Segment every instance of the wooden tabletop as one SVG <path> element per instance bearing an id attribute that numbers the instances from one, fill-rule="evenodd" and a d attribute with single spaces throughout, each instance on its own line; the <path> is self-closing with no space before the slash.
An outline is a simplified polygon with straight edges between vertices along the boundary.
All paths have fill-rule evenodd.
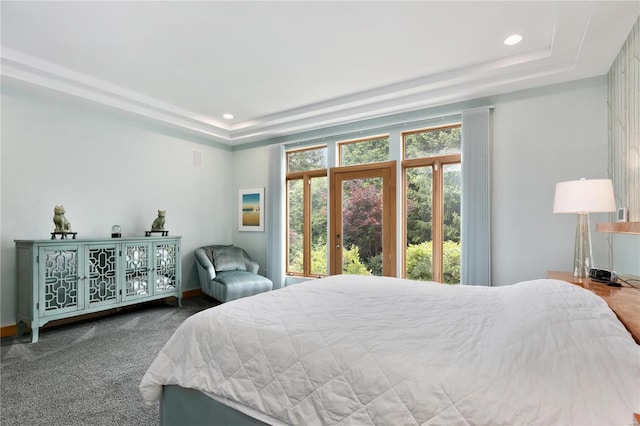
<path id="1" fill-rule="evenodd" d="M 556 279 L 563 280 L 590 290 L 604 299 L 619 319 L 631 333 L 636 343 L 640 344 L 640 289 L 636 288 L 631 288 L 628 284 L 622 283 L 624 287 L 615 287 L 609 286 L 605 283 L 594 281 L 589 278 L 582 278 L 574 277 L 571 272 L 552 271 L 548 271 L 547 277 L 551 279 Z"/>

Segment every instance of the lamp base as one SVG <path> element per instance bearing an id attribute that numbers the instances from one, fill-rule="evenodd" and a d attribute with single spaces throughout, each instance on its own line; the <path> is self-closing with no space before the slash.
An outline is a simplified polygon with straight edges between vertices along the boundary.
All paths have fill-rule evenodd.
<path id="1" fill-rule="evenodd" d="M 575 277 L 584 278 L 589 276 L 589 272 L 593 265 L 590 235 L 589 220 L 587 213 L 578 213 L 575 239 L 574 256 L 573 276 Z"/>

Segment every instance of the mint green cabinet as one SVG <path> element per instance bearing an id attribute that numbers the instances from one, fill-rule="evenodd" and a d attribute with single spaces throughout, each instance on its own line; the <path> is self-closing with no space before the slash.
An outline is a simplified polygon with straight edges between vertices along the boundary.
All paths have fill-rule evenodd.
<path id="1" fill-rule="evenodd" d="M 32 329 L 32 342 L 38 341 L 38 328 L 51 321 L 168 297 L 176 297 L 179 307 L 181 303 L 181 272 L 180 237 L 147 237 L 141 238 L 91 240 L 16 240 L 17 260 L 18 303 L 17 315 L 18 335 L 22 335 L 26 324 Z"/>

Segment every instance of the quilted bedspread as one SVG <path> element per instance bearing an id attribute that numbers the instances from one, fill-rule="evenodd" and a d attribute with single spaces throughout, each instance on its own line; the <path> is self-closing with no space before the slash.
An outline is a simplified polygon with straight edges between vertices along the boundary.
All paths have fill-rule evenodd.
<path id="1" fill-rule="evenodd" d="M 503 287 L 452 286 L 390 278 L 340 275 L 300 284 L 227 303 L 196 314 L 184 322 L 165 345 L 141 381 L 140 390 L 147 403 L 159 400 L 164 383 L 200 390 L 243 411 L 258 414 L 269 422 L 302 425 L 375 425 L 476 424 L 480 425 L 631 424 L 633 411 L 640 412 L 640 348 L 601 298 L 575 285 L 555 280 L 529 281 Z"/>

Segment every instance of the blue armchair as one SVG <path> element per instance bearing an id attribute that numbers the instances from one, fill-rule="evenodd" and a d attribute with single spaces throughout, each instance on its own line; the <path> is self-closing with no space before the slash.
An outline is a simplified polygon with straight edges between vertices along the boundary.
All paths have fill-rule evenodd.
<path id="1" fill-rule="evenodd" d="M 258 263 L 252 260 L 243 248 L 226 245 L 212 245 L 199 248 L 195 250 L 196 264 L 202 292 L 224 303 L 233 300 L 272 290 L 273 286 L 272 281 L 265 277 L 257 274 L 259 267 Z"/>

